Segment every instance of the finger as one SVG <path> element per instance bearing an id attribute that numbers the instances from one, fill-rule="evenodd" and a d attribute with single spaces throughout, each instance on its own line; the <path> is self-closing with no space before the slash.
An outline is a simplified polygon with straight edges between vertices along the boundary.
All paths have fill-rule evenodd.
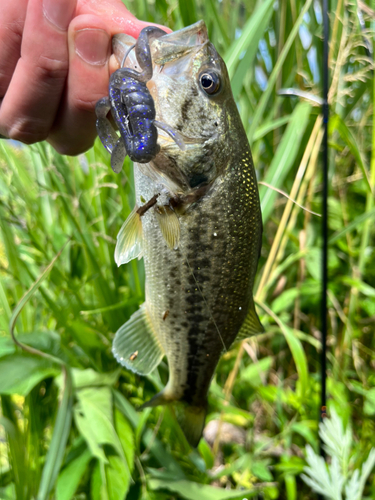
<path id="1" fill-rule="evenodd" d="M 68 39 L 69 43 L 69 72 L 66 90 L 58 116 L 48 140 L 59 153 L 73 155 L 78 154 L 88 149 L 94 142 L 96 135 L 96 127 L 95 104 L 99 99 L 108 94 L 108 82 L 109 78 L 108 61 L 110 53 L 111 34 L 106 25 L 99 17 L 91 15 L 81 15 L 74 18 L 69 27 Z"/>
<path id="2" fill-rule="evenodd" d="M 68 69 L 68 62 L 67 29 L 75 9 L 76 0 L 29 0 L 28 4 L 21 48 L 21 57 L 18 62 L 8 89 L 0 108 L 0 132 L 13 139 L 28 143 L 40 141 L 47 137 L 55 117 L 66 80 Z"/>
<path id="3" fill-rule="evenodd" d="M 16 2 L 13 0 L 2 0 L 0 3 L 0 17 L 1 21 L 0 28 L 0 99 L 5 95 L 18 60 L 20 58 L 22 35 L 26 14 L 27 4 L 27 0 L 20 0 Z"/>
<path id="4" fill-rule="evenodd" d="M 112 34 L 125 33 L 136 38 L 138 37 L 140 32 L 145 26 L 154 25 L 159 27 L 168 33 L 172 31 L 164 26 L 163 26 L 138 20 L 134 15 L 130 13 L 121 0 L 102 0 L 98 3 L 97 0 L 78 0 L 77 5 L 77 14 L 94 14 L 101 17 L 102 20 L 105 21 Z"/>

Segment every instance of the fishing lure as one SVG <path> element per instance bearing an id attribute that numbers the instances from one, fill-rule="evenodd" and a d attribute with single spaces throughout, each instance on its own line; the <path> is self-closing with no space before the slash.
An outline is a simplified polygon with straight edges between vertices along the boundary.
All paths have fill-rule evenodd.
<path id="1" fill-rule="evenodd" d="M 104 146 L 111 155 L 111 166 L 114 172 L 120 172 L 126 155 L 133 161 L 139 163 L 149 163 L 158 153 L 161 149 L 157 143 L 158 136 L 157 127 L 166 132 L 182 150 L 186 149 L 182 136 L 170 126 L 155 119 L 156 113 L 153 99 L 146 85 L 153 75 L 153 69 L 150 48 L 152 41 L 165 35 L 166 32 L 157 27 L 149 26 L 142 30 L 136 43 L 129 48 L 122 61 L 123 67 L 130 51 L 134 48 L 138 63 L 142 71 L 138 73 L 135 69 L 121 67 L 111 75 L 109 85 L 109 96 L 101 99 L 97 102 L 95 110 L 97 117 L 96 125 L 98 134 Z M 114 121 L 120 132 L 120 138 L 107 118 L 108 111 L 111 111 Z"/>

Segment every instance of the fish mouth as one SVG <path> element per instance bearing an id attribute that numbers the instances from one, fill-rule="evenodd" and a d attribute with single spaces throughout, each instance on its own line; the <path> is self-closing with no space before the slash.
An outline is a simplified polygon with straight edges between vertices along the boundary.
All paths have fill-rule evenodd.
<path id="1" fill-rule="evenodd" d="M 202 145 L 211 141 L 216 141 L 219 136 L 218 131 L 207 137 L 189 137 L 179 132 L 186 146 Z M 165 133 L 159 130 L 158 133 L 159 138 L 166 142 L 165 146 L 175 146 L 178 148 L 172 138 L 171 138 Z"/>
<path id="2" fill-rule="evenodd" d="M 187 55 L 203 45 L 209 42 L 207 28 L 203 20 L 201 20 L 196 23 L 180 30 L 168 34 L 158 39 L 154 40 L 151 46 L 151 51 L 152 59 L 154 63 L 161 66 L 168 62 L 175 60 Z"/>
<path id="3" fill-rule="evenodd" d="M 181 58 L 205 44 L 209 42 L 207 28 L 204 21 L 201 20 L 196 23 L 182 29 L 165 35 L 158 39 L 154 40 L 150 47 L 152 59 L 154 63 L 160 66 L 170 61 Z M 113 52 L 119 64 L 121 64 L 123 58 L 129 47 L 135 44 L 136 40 L 132 37 L 123 33 L 114 35 L 112 42 Z M 131 51 L 128 57 L 126 66 L 134 68 L 137 63 L 134 51 Z"/>

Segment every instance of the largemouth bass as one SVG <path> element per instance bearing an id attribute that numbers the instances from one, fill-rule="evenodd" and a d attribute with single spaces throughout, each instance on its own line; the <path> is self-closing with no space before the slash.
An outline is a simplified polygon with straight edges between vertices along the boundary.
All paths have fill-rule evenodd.
<path id="1" fill-rule="evenodd" d="M 119 232 L 115 255 L 118 265 L 143 256 L 146 275 L 146 300 L 137 312 L 117 331 L 113 345 L 113 353 L 119 363 L 139 374 L 146 374 L 155 369 L 163 357 L 167 357 L 169 368 L 169 380 L 165 388 L 142 407 L 173 403 L 180 424 L 190 444 L 197 447 L 204 426 L 209 386 L 222 352 L 228 349 L 236 338 L 244 338 L 263 331 L 254 307 L 252 291 L 261 245 L 262 221 L 256 177 L 249 145 L 231 90 L 229 77 L 224 62 L 208 38 L 206 25 L 201 21 L 194 25 L 150 41 L 152 70 L 144 80 L 155 106 L 155 120 L 158 127 L 157 142 L 151 161 L 134 164 L 136 206 Z M 137 71 L 147 66 L 138 62 L 140 50 L 129 50 L 136 41 L 124 34 L 114 39 L 114 51 L 119 62 Z M 109 137 L 115 169 L 119 170 L 117 149 L 124 151 L 123 143 L 112 132 L 106 137 L 99 122 L 103 144 Z M 126 126 L 125 133 L 131 134 L 136 125 L 129 124 L 125 99 L 117 98 L 121 103 L 120 118 Z M 102 119 L 110 106 L 106 100 L 106 110 L 101 112 Z M 144 123 L 137 119 L 137 128 Z"/>

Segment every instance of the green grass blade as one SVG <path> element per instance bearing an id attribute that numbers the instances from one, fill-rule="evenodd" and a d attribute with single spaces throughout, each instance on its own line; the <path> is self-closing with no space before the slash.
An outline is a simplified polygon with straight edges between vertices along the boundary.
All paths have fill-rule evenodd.
<path id="1" fill-rule="evenodd" d="M 68 367 L 63 368 L 65 381 L 62 398 L 55 423 L 51 442 L 48 450 L 37 497 L 37 500 L 48 500 L 50 493 L 54 487 L 62 462 L 64 456 L 66 444 L 69 436 L 72 418 L 73 396 L 72 376 Z"/>
<path id="2" fill-rule="evenodd" d="M 253 489 L 251 490 L 244 490 L 241 492 L 233 490 L 228 491 L 223 489 L 207 485 L 203 485 L 192 481 L 183 480 L 177 481 L 169 481 L 157 479 L 150 479 L 149 484 L 151 490 L 159 490 L 163 489 L 177 494 L 182 498 L 188 500 L 195 500 L 199 498 L 199 500 L 241 500 L 247 497 L 251 497 L 256 495 L 257 491 Z"/>
<path id="3" fill-rule="evenodd" d="M 308 122 L 311 109 L 311 106 L 305 102 L 301 102 L 296 107 L 290 119 L 289 123 L 278 147 L 265 177 L 264 182 L 276 188 L 281 188 L 283 182 L 290 170 L 293 166 L 297 155 L 304 132 Z M 265 186 L 260 186 L 259 192 L 261 201 L 263 223 L 267 221 L 273 209 L 274 201 L 278 193 Z"/>
<path id="4" fill-rule="evenodd" d="M 248 71 L 253 65 L 258 49 L 259 42 L 264 35 L 264 32 L 269 23 L 273 10 L 273 0 L 268 0 L 260 4 L 258 8 L 245 25 L 242 33 L 239 39 L 229 48 L 229 53 L 225 58 L 227 62 L 228 70 L 231 80 L 231 84 L 234 97 L 237 99 L 242 88 L 245 77 Z M 245 53 L 240 61 L 239 58 L 245 50 Z"/>
<path id="5" fill-rule="evenodd" d="M 362 223 L 369 219 L 373 218 L 375 215 L 375 208 L 369 211 L 362 214 L 357 217 L 345 227 L 345 228 L 331 236 L 328 241 L 329 245 L 331 245 L 339 240 L 348 233 L 354 230 L 359 230 Z"/>
<path id="6" fill-rule="evenodd" d="M 330 118 L 329 125 L 329 131 L 332 136 L 333 131 L 336 130 L 344 141 L 350 150 L 363 174 L 367 189 L 371 194 L 372 188 L 370 183 L 368 169 L 358 146 L 358 142 L 354 136 L 352 132 L 338 115 L 334 115 L 334 116 Z"/>
<path id="7" fill-rule="evenodd" d="M 252 59 L 248 60 L 250 65 L 255 57 L 259 41 L 264 33 L 264 29 L 267 25 L 272 13 L 274 0 L 266 0 L 263 4 L 262 2 L 246 23 L 239 38 L 233 43 L 224 57 L 231 80 L 239 63 L 240 57 L 243 51 L 249 51 Z"/>
<path id="8" fill-rule="evenodd" d="M 299 378 L 300 386 L 299 391 L 301 399 L 307 396 L 309 375 L 306 355 L 301 342 L 290 327 L 283 322 L 267 305 L 259 301 L 255 301 L 266 313 L 270 315 L 279 326 L 287 342 L 295 363 Z"/>
<path id="9" fill-rule="evenodd" d="M 283 65 L 290 49 L 298 33 L 304 17 L 312 3 L 312 0 L 307 0 L 302 9 L 297 19 L 279 56 L 271 74 L 268 79 L 267 87 L 259 102 L 249 131 L 248 138 L 251 144 L 253 141 L 253 137 L 261 119 L 266 109 L 274 87 Z"/>
<path id="10" fill-rule="evenodd" d="M 266 122 L 266 123 L 258 128 L 254 135 L 253 140 L 256 141 L 262 138 L 270 132 L 276 130 L 281 127 L 289 123 L 290 120 L 292 115 L 288 115 L 281 118 L 271 121 Z"/>
<path id="11" fill-rule="evenodd" d="M 56 490 L 56 500 L 71 500 L 88 465 L 88 464 L 92 458 L 90 451 L 86 449 L 85 451 L 74 460 L 73 460 L 67 465 L 59 476 L 57 483 Z"/>
<path id="12" fill-rule="evenodd" d="M 179 0 L 178 2 L 181 15 L 184 25 L 187 26 L 193 24 L 198 21 L 198 19 L 196 9 L 196 2 L 193 0 Z"/>

